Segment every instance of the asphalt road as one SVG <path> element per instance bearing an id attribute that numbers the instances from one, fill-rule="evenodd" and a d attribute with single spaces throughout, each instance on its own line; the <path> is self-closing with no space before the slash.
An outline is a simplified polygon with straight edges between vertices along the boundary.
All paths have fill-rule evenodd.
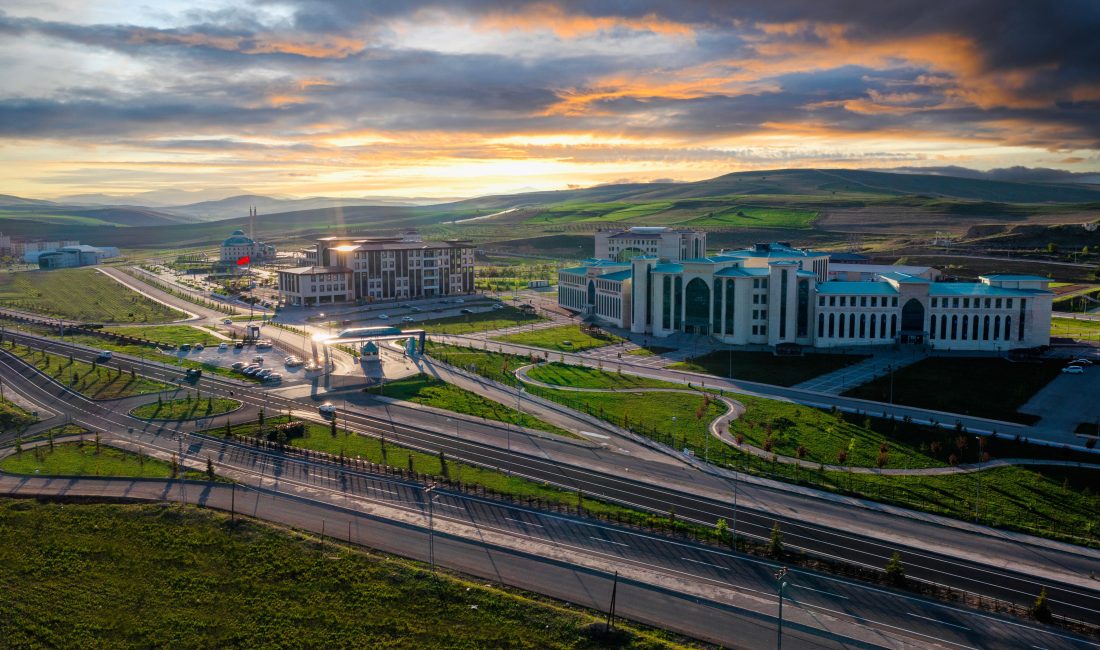
<path id="1" fill-rule="evenodd" d="M 774 521 L 780 520 L 788 546 L 881 569 L 894 549 L 900 551 L 909 575 L 1025 605 L 1046 585 L 1056 612 L 1082 620 L 1099 621 L 1100 595 L 1088 587 L 1058 586 L 1060 575 L 1084 576 L 1100 569 L 1096 555 L 1017 543 L 1008 534 L 979 535 L 914 519 L 854 507 L 848 503 L 816 499 L 754 482 L 738 481 L 737 532 L 764 539 Z M 722 480 L 680 467 L 638 462 L 634 459 L 562 441 L 531 440 L 513 446 L 513 454 L 485 442 L 448 435 L 438 416 L 412 410 L 377 407 L 340 413 L 355 429 L 430 451 L 445 449 L 450 457 L 508 469 L 516 473 L 665 513 L 674 505 L 679 517 L 711 522 L 720 517 L 735 521 L 730 502 L 697 496 L 694 492 L 729 491 L 732 486 Z M 41 400 L 67 401 L 69 412 L 83 413 L 92 428 L 119 432 L 136 425 L 136 435 L 169 434 L 170 428 L 155 428 L 124 416 L 108 404 L 94 403 L 64 391 L 31 369 L 14 364 L 5 352 L 1 370 L 8 381 Z M 201 382 L 204 394 L 233 393 L 255 407 L 268 401 L 269 411 L 310 408 L 310 403 L 266 396 L 259 389 L 206 377 Z M 160 377 L 178 376 L 178 371 L 167 371 L 154 364 L 118 359 L 123 364 L 137 363 L 145 374 Z M 810 512 L 816 518 L 838 522 L 832 528 L 802 523 Z M 956 546 L 982 557 L 984 561 L 961 560 Z M 881 538 L 853 533 L 853 529 L 877 531 Z M 1043 577 L 1037 578 L 1005 567 L 1014 565 Z M 460 435 L 478 438 L 464 429 Z M 93 354 L 77 350 L 76 357 Z M 503 432 L 496 430 L 498 444 Z"/>

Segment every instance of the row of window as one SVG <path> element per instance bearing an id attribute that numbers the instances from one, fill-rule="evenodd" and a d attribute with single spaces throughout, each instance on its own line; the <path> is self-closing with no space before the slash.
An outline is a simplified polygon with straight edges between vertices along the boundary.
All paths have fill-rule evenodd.
<path id="1" fill-rule="evenodd" d="M 950 299 L 946 298 L 939 299 L 935 298 L 931 298 L 931 307 L 934 308 L 978 308 L 983 307 L 983 299 L 979 298 L 961 298 L 955 297 Z M 993 299 L 989 298 L 984 298 L 984 308 L 987 309 L 1012 309 L 1015 301 L 1011 298 L 1004 299 L 1000 298 Z M 1026 300 L 1021 298 L 1021 307 L 1026 306 Z"/>
<path id="2" fill-rule="evenodd" d="M 858 306 L 857 303 L 857 296 L 819 296 L 818 302 L 819 306 L 826 306 L 826 298 L 828 298 L 828 306 L 851 307 L 898 307 L 898 297 L 894 296 L 858 296 Z"/>
<path id="3" fill-rule="evenodd" d="M 605 295 L 596 295 L 596 310 L 597 314 L 618 320 L 621 316 L 621 300 Z"/>
<path id="4" fill-rule="evenodd" d="M 942 315 L 938 316 L 932 315 L 929 335 L 929 339 L 953 340 L 1012 341 L 1012 316 L 1005 316 L 1003 320 L 1000 315 L 993 316 L 963 315 L 960 320 L 960 315 Z M 1017 326 L 1017 341 L 1023 341 L 1025 320 L 1022 311 Z"/>
<path id="5" fill-rule="evenodd" d="M 818 312 L 817 337 L 822 338 L 874 339 L 883 340 L 893 339 L 897 333 L 897 314 L 863 313 L 859 314 L 853 313 L 842 314 L 830 313 L 828 315 Z"/>

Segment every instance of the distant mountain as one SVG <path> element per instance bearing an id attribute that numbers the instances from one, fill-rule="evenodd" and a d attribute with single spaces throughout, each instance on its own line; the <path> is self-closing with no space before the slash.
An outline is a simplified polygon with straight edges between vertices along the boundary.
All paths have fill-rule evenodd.
<path id="1" fill-rule="evenodd" d="M 57 205 L 49 201 L 23 198 L 11 195 L 0 194 L 0 208 L 12 207 L 35 206 L 50 206 Z"/>
<path id="2" fill-rule="evenodd" d="M 209 190 L 194 190 L 162 189 L 133 194 L 104 194 L 100 193 L 71 195 L 59 197 L 56 202 L 68 205 L 123 205 L 153 207 L 163 207 L 194 203 L 202 201 L 213 201 L 237 195 L 248 194 L 246 190 L 238 188 L 224 188 Z"/>
<path id="3" fill-rule="evenodd" d="M 1043 168 L 1033 168 L 1018 166 L 981 171 L 958 166 L 944 166 L 940 167 L 904 167 L 870 170 L 879 172 L 947 176 L 998 181 L 1065 184 L 1100 184 L 1100 172 L 1073 172 L 1061 169 Z"/>
<path id="4" fill-rule="evenodd" d="M 251 194 L 245 194 L 212 201 L 165 207 L 165 211 L 205 221 L 228 219 L 246 216 L 250 207 L 255 207 L 261 215 L 294 211 L 378 205 L 385 206 L 408 206 L 421 205 L 425 202 L 439 202 L 440 200 L 427 199 L 386 197 L 351 198 L 345 197 L 315 197 L 299 199 L 284 199 Z"/>

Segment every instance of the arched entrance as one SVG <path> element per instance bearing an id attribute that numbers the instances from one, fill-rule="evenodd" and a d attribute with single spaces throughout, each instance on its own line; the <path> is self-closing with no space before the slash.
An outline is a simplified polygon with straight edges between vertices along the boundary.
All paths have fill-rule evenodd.
<path id="1" fill-rule="evenodd" d="M 919 344 L 923 343 L 925 333 L 924 331 L 925 309 L 922 303 L 916 298 L 910 298 L 903 306 L 901 316 L 901 329 L 899 333 L 901 343 Z"/>
<path id="2" fill-rule="evenodd" d="M 706 282 L 699 278 L 694 278 L 687 285 L 685 293 L 685 332 L 692 333 L 705 334 L 709 333 L 710 290 Z"/>
<path id="3" fill-rule="evenodd" d="M 587 305 L 594 305 L 596 297 L 596 290 L 593 279 L 588 282 L 587 295 Z"/>

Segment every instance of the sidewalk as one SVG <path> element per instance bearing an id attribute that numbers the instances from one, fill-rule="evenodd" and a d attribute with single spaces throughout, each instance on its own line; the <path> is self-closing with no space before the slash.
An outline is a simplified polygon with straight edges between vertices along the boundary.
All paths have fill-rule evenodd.
<path id="1" fill-rule="evenodd" d="M 797 389 L 838 395 L 847 390 L 874 380 L 891 372 L 920 361 L 927 356 L 904 349 L 889 349 L 877 351 L 870 357 L 860 362 L 811 379 L 793 386 Z"/>

